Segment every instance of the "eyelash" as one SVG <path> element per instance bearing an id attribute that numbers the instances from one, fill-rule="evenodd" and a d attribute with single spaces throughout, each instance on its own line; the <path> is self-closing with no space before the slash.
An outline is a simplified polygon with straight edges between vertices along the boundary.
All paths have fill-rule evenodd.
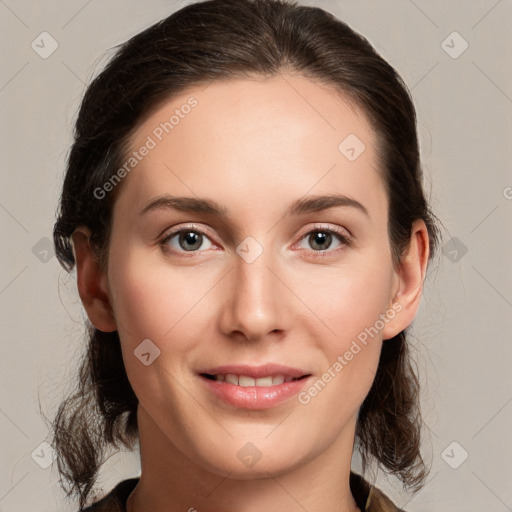
<path id="1" fill-rule="evenodd" d="M 335 228 L 326 228 L 322 226 L 316 225 L 312 229 L 301 236 L 299 242 L 314 233 L 320 232 L 335 235 L 342 244 L 342 247 L 331 251 L 327 250 L 322 250 L 318 251 L 312 250 L 306 251 L 313 254 L 313 257 L 317 257 L 321 258 L 329 256 L 342 250 L 346 247 L 350 247 L 352 243 L 351 237 L 344 232 Z M 178 251 L 169 247 L 168 243 L 171 238 L 184 232 L 194 232 L 210 238 L 207 232 L 199 229 L 195 225 L 187 227 L 181 228 L 177 230 L 165 233 L 159 243 L 166 253 L 178 254 L 185 257 L 193 257 L 193 254 L 201 251 Z M 189 252 L 190 256 L 185 255 Z"/>

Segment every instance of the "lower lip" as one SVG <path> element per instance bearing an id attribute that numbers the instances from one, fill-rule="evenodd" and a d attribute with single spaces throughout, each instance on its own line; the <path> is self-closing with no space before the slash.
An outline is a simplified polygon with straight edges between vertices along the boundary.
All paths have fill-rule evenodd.
<path id="1" fill-rule="evenodd" d="M 257 409 L 267 409 L 278 405 L 299 393 L 306 383 L 310 378 L 309 376 L 301 379 L 278 385 L 261 387 L 259 386 L 251 386 L 245 387 L 231 384 L 224 381 L 220 381 L 212 380 L 200 375 L 201 379 L 212 393 L 225 402 L 235 407 L 239 408 L 256 410 Z"/>

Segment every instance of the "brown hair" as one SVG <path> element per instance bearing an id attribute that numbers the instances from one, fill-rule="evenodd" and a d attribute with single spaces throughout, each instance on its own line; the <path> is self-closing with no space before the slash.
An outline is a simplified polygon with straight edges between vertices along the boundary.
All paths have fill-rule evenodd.
<path id="1" fill-rule="evenodd" d="M 336 86 L 363 109 L 378 134 L 381 169 L 389 201 L 388 231 L 394 265 L 398 264 L 410 240 L 412 223 L 423 218 L 428 229 L 431 259 L 438 244 L 439 230 L 423 192 L 415 112 L 408 90 L 395 70 L 379 56 L 367 40 L 332 15 L 319 8 L 301 6 L 281 0 L 209 0 L 188 5 L 138 34 L 120 46 L 105 68 L 90 84 L 83 99 L 75 126 L 74 141 L 69 155 L 58 215 L 54 228 L 54 241 L 57 257 L 64 268 L 70 271 L 75 263 L 69 237 L 78 226 L 87 226 L 92 232 L 91 242 L 97 249 L 102 268 L 106 269 L 113 204 L 120 186 L 102 200 L 94 192 L 111 178 L 122 164 L 130 137 L 148 113 L 173 96 L 191 86 L 223 78 L 268 77 L 287 71 Z M 131 449 L 138 436 L 136 411 L 138 402 L 125 372 L 118 332 L 104 333 L 88 324 L 88 348 L 80 368 L 75 392 L 60 405 L 52 425 L 59 472 L 72 486 L 68 494 L 78 493 L 82 508 L 95 482 L 107 449 L 123 445 Z M 423 484 L 428 470 L 420 452 L 421 417 L 419 407 L 419 382 L 410 360 L 406 332 L 402 332 L 383 344 L 374 382 L 359 411 L 355 436 L 365 470 L 372 459 L 416 492 Z"/>

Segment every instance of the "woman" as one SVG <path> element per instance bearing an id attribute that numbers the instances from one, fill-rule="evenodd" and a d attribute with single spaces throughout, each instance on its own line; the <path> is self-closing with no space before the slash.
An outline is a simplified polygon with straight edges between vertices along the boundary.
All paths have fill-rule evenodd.
<path id="1" fill-rule="evenodd" d="M 60 263 L 69 271 L 76 264 L 78 290 L 89 320 L 88 355 L 80 371 L 77 392 L 63 403 L 54 422 L 54 440 L 59 470 L 79 496 L 83 510 L 108 448 L 140 444 L 141 477 L 126 480 L 86 510 L 146 511 L 291 510 L 388 511 L 399 510 L 383 492 L 350 469 L 355 445 L 361 453 L 364 472 L 374 461 L 414 492 L 422 486 L 428 471 L 420 452 L 421 423 L 418 381 L 410 362 L 405 331 L 417 314 L 428 263 L 438 244 L 438 229 L 423 192 L 414 107 L 400 77 L 360 35 L 325 11 L 276 0 L 212 0 L 189 5 L 127 41 L 87 89 L 78 117 L 53 236 Z"/>

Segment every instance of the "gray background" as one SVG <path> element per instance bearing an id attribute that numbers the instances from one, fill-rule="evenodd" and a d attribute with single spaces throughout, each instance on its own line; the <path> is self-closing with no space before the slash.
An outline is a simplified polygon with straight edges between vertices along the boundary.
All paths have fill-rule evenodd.
<path id="1" fill-rule="evenodd" d="M 378 474 L 378 484 L 406 511 L 512 511 L 512 416 L 511 355 L 512 273 L 510 269 L 512 238 L 512 142 L 511 0 L 453 0 L 331 1 L 304 2 L 328 9 L 367 37 L 379 52 L 398 70 L 411 90 L 417 109 L 426 188 L 436 213 L 444 221 L 444 253 L 430 272 L 419 313 L 413 325 L 413 348 L 421 371 L 423 412 L 431 442 L 426 442 L 423 454 L 433 462 L 425 489 L 411 499 L 394 479 Z M 78 506 L 64 500 L 51 452 L 47 427 L 39 414 L 38 399 L 49 419 L 68 390 L 83 349 L 83 315 L 74 279 L 58 266 L 49 241 L 75 115 L 85 86 L 106 61 L 110 48 L 187 3 L 158 0 L 53 1 L 0 0 L 0 25 L 3 41 L 0 83 L 2 185 L 0 192 L 0 219 L 2 247 L 0 294 L 2 337 L 0 408 L 0 511 L 74 511 Z M 137 454 L 118 453 L 111 457 L 101 473 L 100 488 L 107 492 L 121 479 L 139 475 Z M 39 55 L 52 49 L 49 36 L 39 36 L 46 30 L 59 46 L 47 59 Z"/>

